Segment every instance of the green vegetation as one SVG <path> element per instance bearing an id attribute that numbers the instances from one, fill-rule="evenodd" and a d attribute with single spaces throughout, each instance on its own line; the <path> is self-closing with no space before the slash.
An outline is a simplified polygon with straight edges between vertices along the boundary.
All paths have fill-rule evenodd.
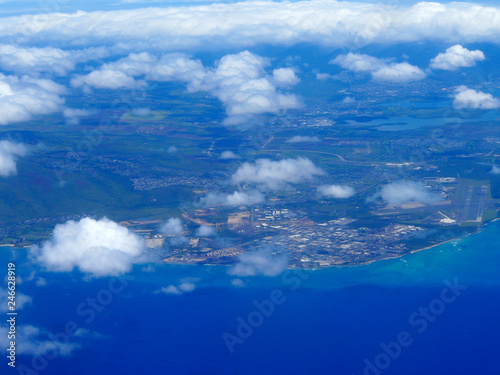
<path id="1" fill-rule="evenodd" d="M 32 242 L 45 239 L 57 223 L 89 215 L 96 217 L 106 216 L 115 221 L 138 219 L 163 219 L 193 210 L 195 201 L 208 192 L 219 191 L 232 192 L 237 188 L 229 183 L 230 174 L 242 163 L 260 158 L 273 159 L 307 157 L 328 174 L 311 183 L 298 185 L 292 189 L 268 193 L 276 206 L 305 212 L 309 220 L 320 223 L 344 217 L 356 219 L 352 227 L 382 228 L 390 223 L 421 226 L 436 232 L 427 239 L 412 239 L 409 244 L 414 248 L 452 237 L 497 217 L 500 194 L 500 176 L 491 174 L 491 166 L 497 162 L 500 142 L 496 126 L 469 118 L 467 123 L 407 129 L 403 131 L 380 131 L 377 127 L 390 119 L 392 125 L 407 123 L 406 118 L 435 119 L 444 115 L 444 108 L 426 108 L 426 102 L 416 98 L 410 98 L 418 107 L 402 107 L 393 103 L 393 99 L 380 99 L 386 105 L 362 110 L 340 111 L 334 122 L 327 112 L 298 112 L 281 116 L 263 116 L 262 123 L 275 125 L 258 125 L 235 128 L 223 126 L 224 110 L 216 99 L 200 94 L 187 94 L 180 85 L 165 85 L 152 88 L 159 101 L 143 100 L 140 107 L 150 109 L 139 112 L 129 112 L 133 104 L 114 105 L 121 98 L 114 90 L 83 99 L 88 105 L 100 108 L 97 113 L 75 125 L 66 124 L 60 116 L 46 116 L 41 120 L 0 128 L 0 139 L 8 138 L 32 145 L 33 155 L 18 159 L 18 175 L 0 179 L 0 224 L 2 228 L 0 243 L 11 243 L 21 236 Z M 397 210 L 382 212 L 383 204 L 366 200 L 388 182 L 406 179 L 431 182 L 432 189 L 449 194 L 452 205 L 440 207 L 442 214 L 454 218 L 458 224 L 445 226 L 439 221 L 444 217 L 435 209 Z M 467 193 L 462 186 L 488 186 L 481 223 L 460 222 L 460 211 Z M 347 200 L 319 198 L 315 189 L 322 184 L 349 184 L 358 194 Z M 318 137 L 319 142 L 287 143 L 295 135 Z M 460 177 L 462 183 L 432 183 L 432 178 Z M 211 218 L 220 224 L 227 221 L 227 211 L 221 210 Z M 224 151 L 232 151 L 241 159 L 223 160 L 218 157 Z M 100 123 L 107 118 L 115 118 L 111 127 L 105 128 Z M 70 97 L 68 104 L 77 106 L 80 99 Z M 318 93 L 318 104 L 329 98 L 325 90 L 323 100 Z"/>

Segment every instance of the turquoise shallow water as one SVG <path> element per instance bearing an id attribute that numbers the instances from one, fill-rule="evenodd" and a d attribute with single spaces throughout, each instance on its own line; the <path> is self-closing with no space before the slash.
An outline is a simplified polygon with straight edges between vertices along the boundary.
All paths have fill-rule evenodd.
<path id="1" fill-rule="evenodd" d="M 18 355 L 17 371 L 7 368 L 9 373 L 86 374 L 310 374 L 499 374 L 500 326 L 497 316 L 500 305 L 500 222 L 489 224 L 480 234 L 403 257 L 356 267 L 326 269 L 301 273 L 289 272 L 275 278 L 243 278 L 244 287 L 234 287 L 225 267 L 159 265 L 152 267 L 137 266 L 125 279 L 123 289 L 111 278 L 89 279 L 77 272 L 66 274 L 44 272 L 38 268 L 30 281 L 31 266 L 21 253 L 16 260 L 24 280 L 17 290 L 31 297 L 32 302 L 19 311 L 18 327 L 35 326 L 39 332 L 24 335 L 17 346 L 28 353 Z M 197 286 L 194 291 L 180 295 L 156 293 L 162 286 L 177 285 L 186 277 Z M 36 349 L 57 338 L 65 344 L 59 347 L 70 348 L 67 355 L 59 351 L 52 357 L 36 355 Z M 78 334 L 63 337 L 68 322 L 79 327 Z M 91 309 L 87 299 L 99 297 L 105 304 Z M 4 250 L 1 255 L 4 264 L 16 254 Z M 35 283 L 40 276 L 48 282 L 44 287 Z M 454 293 L 449 284 L 458 284 Z M 112 296 L 109 301 L 104 298 L 106 293 Z"/>

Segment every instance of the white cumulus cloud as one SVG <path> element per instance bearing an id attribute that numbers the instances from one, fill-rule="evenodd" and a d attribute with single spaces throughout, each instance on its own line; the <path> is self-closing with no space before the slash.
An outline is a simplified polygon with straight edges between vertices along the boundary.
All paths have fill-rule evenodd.
<path id="1" fill-rule="evenodd" d="M 47 47 L 27 47 L 19 45 L 5 44 L 0 44 L 0 67 L 6 71 L 11 71 L 20 74 L 29 74 L 45 72 L 52 73 L 63 76 L 69 71 L 74 70 L 76 64 L 109 56 L 109 52 L 104 47 L 92 48 L 80 50 L 64 50 L 59 48 Z"/>
<path id="2" fill-rule="evenodd" d="M 277 276 L 285 270 L 288 264 L 288 260 L 285 254 L 273 254 L 271 250 L 272 249 L 263 248 L 242 254 L 238 257 L 238 262 L 233 266 L 232 266 L 228 272 L 231 275 L 240 277 L 262 275 L 270 277 Z"/>
<path id="3" fill-rule="evenodd" d="M 491 170 L 490 173 L 493 174 L 497 175 L 500 174 L 500 167 L 496 165 L 493 165 Z"/>
<path id="4" fill-rule="evenodd" d="M 341 54 L 334 59 L 330 61 L 331 64 L 335 64 L 340 66 L 345 69 L 355 72 L 373 72 L 386 66 L 387 62 L 385 60 L 364 54 L 350 52 L 346 55 Z"/>
<path id="5" fill-rule="evenodd" d="M 495 109 L 500 108 L 500 100 L 494 97 L 490 94 L 470 89 L 465 86 L 459 86 L 455 92 L 454 100 L 453 104 L 455 108 L 487 109 Z"/>
<path id="6" fill-rule="evenodd" d="M 31 325 L 19 325 L 16 329 L 16 353 L 22 355 L 37 355 L 41 356 L 50 352 L 51 357 L 55 354 L 59 356 L 70 356 L 74 351 L 82 346 L 80 344 L 73 342 L 63 342 L 55 337 L 55 335 L 48 330 Z M 5 350 L 9 347 L 9 342 L 7 339 L 8 327 L 0 327 L 0 347 Z"/>
<path id="7" fill-rule="evenodd" d="M 76 87 L 85 86 L 96 88 L 106 88 L 110 89 L 127 88 L 135 88 L 145 85 L 145 80 L 136 80 L 136 77 L 142 77 L 147 80 L 158 81 L 170 81 L 189 82 L 201 78 L 205 75 L 204 67 L 199 60 L 191 60 L 188 55 L 177 53 L 165 54 L 160 58 L 148 52 L 143 52 L 139 53 L 131 53 L 126 57 L 120 59 L 103 65 L 98 69 L 86 75 L 76 75 L 71 81 L 72 86 Z"/>
<path id="8" fill-rule="evenodd" d="M 231 194 L 217 193 L 210 193 L 206 196 L 200 199 L 199 205 L 204 207 L 221 205 L 228 206 L 233 206 L 254 204 L 261 203 L 265 201 L 265 197 L 261 192 L 254 190 L 246 192 L 242 192 L 236 191 Z"/>
<path id="9" fill-rule="evenodd" d="M 181 220 L 178 218 L 171 218 L 168 220 L 160 226 L 160 232 L 166 235 L 178 235 L 183 232 L 184 229 Z"/>
<path id="10" fill-rule="evenodd" d="M 233 286 L 238 288 L 246 286 L 245 285 L 245 284 L 243 280 L 236 278 L 237 279 L 233 279 L 232 278 L 231 283 Z"/>
<path id="11" fill-rule="evenodd" d="M 355 103 L 356 103 L 356 99 L 352 97 L 346 96 L 348 97 L 345 97 L 342 101 L 343 104 L 347 105 L 351 105 Z"/>
<path id="12" fill-rule="evenodd" d="M 223 151 L 220 156 L 220 159 L 226 160 L 229 159 L 237 159 L 240 157 L 233 152 L 231 151 Z"/>
<path id="13" fill-rule="evenodd" d="M 408 63 L 405 62 L 401 63 L 393 63 L 383 67 L 371 73 L 374 80 L 380 81 L 399 82 L 401 83 L 413 81 L 418 81 L 424 79 L 426 76 L 425 72 L 419 68 Z"/>
<path id="14" fill-rule="evenodd" d="M 393 205 L 399 205 L 410 202 L 416 202 L 424 204 L 431 204 L 440 201 L 441 197 L 430 192 L 421 182 L 407 181 L 397 181 L 383 186 L 381 189 L 372 199 L 380 198 Z"/>
<path id="15" fill-rule="evenodd" d="M 97 277 L 123 274 L 129 271 L 134 263 L 143 261 L 142 255 L 145 248 L 145 244 L 143 239 L 126 228 L 106 218 L 96 220 L 89 218 L 84 218 L 77 222 L 70 220 L 63 224 L 56 225 L 51 239 L 40 246 L 34 245 L 31 249 L 31 253 L 37 261 L 51 271 L 68 272 L 78 267 L 82 272 L 89 273 Z"/>
<path id="16" fill-rule="evenodd" d="M 29 296 L 19 292 L 15 292 L 15 306 L 16 310 L 21 310 L 27 305 L 32 304 L 32 298 Z M 8 312 L 9 308 L 8 301 L 13 301 L 8 298 L 10 296 L 7 289 L 0 288 L 0 312 Z"/>
<path id="17" fill-rule="evenodd" d="M 0 140 L 0 177 L 7 177 L 13 175 L 17 173 L 17 168 L 16 161 L 18 157 L 21 157 L 26 155 L 28 151 L 27 147 L 21 143 L 16 143 L 6 140 Z"/>
<path id="18" fill-rule="evenodd" d="M 170 218 L 159 227 L 159 231 L 165 235 L 170 236 L 170 244 L 175 245 L 183 244 L 189 242 L 189 239 L 182 234 L 184 227 L 181 220 L 178 218 Z"/>
<path id="19" fill-rule="evenodd" d="M 300 80 L 296 75 L 293 69 L 289 68 L 279 68 L 273 70 L 272 78 L 274 82 L 277 86 L 283 86 L 294 85 L 301 81 Z"/>
<path id="20" fill-rule="evenodd" d="M 247 183 L 252 183 L 262 185 L 271 189 L 279 188 L 289 183 L 293 184 L 311 181 L 317 176 L 326 174 L 321 168 L 316 167 L 312 161 L 307 158 L 300 157 L 296 159 L 285 159 L 278 161 L 273 161 L 269 159 L 258 159 L 254 163 L 246 162 L 237 169 L 231 178 L 232 184 Z"/>
<path id="21" fill-rule="evenodd" d="M 67 123 L 71 125 L 75 125 L 79 124 L 79 121 L 81 117 L 86 117 L 94 114 L 95 112 L 96 111 L 82 109 L 74 108 L 65 108 L 63 111 L 63 115 L 66 119 Z"/>
<path id="22" fill-rule="evenodd" d="M 0 125 L 5 125 L 17 122 L 30 120 L 37 115 L 48 114 L 60 111 L 64 102 L 60 95 L 65 94 L 66 90 L 63 86 L 47 79 L 39 79 L 26 76 L 19 78 L 15 76 L 6 76 L 0 72 Z"/>
<path id="23" fill-rule="evenodd" d="M 255 115 L 270 113 L 277 113 L 282 110 L 291 109 L 300 107 L 300 101 L 292 94 L 285 94 L 279 91 L 277 87 L 285 87 L 297 83 L 298 79 L 292 69 L 288 68 L 274 69 L 272 76 L 266 75 L 266 68 L 269 64 L 268 60 L 247 51 L 226 55 L 216 62 L 214 68 L 207 68 L 198 60 L 191 59 L 187 54 L 175 53 L 166 54 L 159 58 L 147 52 L 139 53 L 132 53 L 128 56 L 112 63 L 104 64 L 101 68 L 86 75 L 77 75 L 71 81 L 72 86 L 115 89 L 122 88 L 135 88 L 145 85 L 145 81 L 173 81 L 185 83 L 189 92 L 206 91 L 218 98 L 225 106 L 228 117 L 225 123 L 232 124 L 239 124 L 249 120 Z"/>
<path id="24" fill-rule="evenodd" d="M 216 236 L 217 234 L 215 230 L 210 226 L 206 225 L 201 225 L 201 226 L 197 228 L 195 234 L 200 237 L 207 237 Z"/>
<path id="25" fill-rule="evenodd" d="M 41 277 L 40 277 L 35 281 L 35 285 L 38 286 L 46 286 L 47 284 L 47 282 L 45 278 Z"/>
<path id="26" fill-rule="evenodd" d="M 331 198 L 348 198 L 354 195 L 355 193 L 353 188 L 346 185 L 323 185 L 319 186 L 317 190 L 320 196 Z"/>
<path id="27" fill-rule="evenodd" d="M 452 71 L 462 67 L 471 67 L 475 65 L 477 61 L 483 61 L 485 58 L 483 51 L 477 50 L 471 51 L 458 44 L 447 49 L 445 53 L 440 53 L 434 58 L 431 61 L 430 67 L 434 69 L 450 70 Z"/>
<path id="28" fill-rule="evenodd" d="M 332 75 L 327 73 L 316 73 L 316 79 L 320 81 L 326 81 L 330 79 L 334 79 L 336 77 Z"/>
<path id="29" fill-rule="evenodd" d="M 401 63 L 391 63 L 386 59 L 380 59 L 372 56 L 350 52 L 346 55 L 339 55 L 329 63 L 340 65 L 343 68 L 355 72 L 371 73 L 373 79 L 377 81 L 384 81 L 404 83 L 405 82 L 416 81 L 424 79 L 426 75 L 424 71 L 417 67 L 405 62 Z"/>
<path id="30" fill-rule="evenodd" d="M 131 110 L 132 115 L 142 117 L 146 117 L 150 115 L 151 113 L 151 109 L 146 107 L 142 107 L 138 108 L 135 108 Z"/>
<path id="31" fill-rule="evenodd" d="M 94 112 L 90 110 L 81 109 L 75 108 L 67 108 L 63 110 L 63 115 L 68 118 L 77 117 L 88 116 L 93 114 Z"/>
<path id="32" fill-rule="evenodd" d="M 147 47 L 157 50 L 169 51 L 210 45 L 244 48 L 262 43 L 273 45 L 291 45 L 301 43 L 312 43 L 338 47 L 362 46 L 369 44 L 394 44 L 426 40 L 451 43 L 498 42 L 500 38 L 500 9 L 496 6 L 481 5 L 477 3 L 452 2 L 444 4 L 433 2 L 419 2 L 412 5 L 353 2 L 325 0 L 286 2 L 256 1 L 243 1 L 236 3 L 169 7 L 87 12 L 81 11 L 72 14 L 58 13 L 4 17 L 0 26 L 0 37 L 13 43 L 48 44 L 63 47 L 109 45 L 117 49 L 143 50 Z"/>
<path id="33" fill-rule="evenodd" d="M 208 70 L 204 79 L 191 81 L 188 87 L 190 91 L 209 91 L 219 99 L 226 107 L 227 118 L 225 122 L 229 124 L 239 124 L 249 120 L 255 115 L 270 113 L 277 113 L 281 110 L 298 108 L 301 104 L 294 94 L 284 94 L 277 90 L 276 82 L 281 85 L 285 83 L 290 85 L 297 82 L 295 75 L 290 69 L 275 70 L 273 77 L 266 77 L 265 68 L 270 64 L 267 60 L 248 51 L 244 51 L 237 54 L 226 55 L 218 61 L 214 69 Z"/>
<path id="34" fill-rule="evenodd" d="M 167 294 L 181 295 L 185 293 L 189 293 L 194 291 L 196 288 L 196 284 L 193 282 L 198 280 L 199 279 L 187 278 L 183 280 L 182 279 L 180 284 L 178 285 L 170 285 L 166 287 L 163 287 L 158 291 Z"/>
<path id="35" fill-rule="evenodd" d="M 92 87 L 100 89 L 106 89 L 135 88 L 146 85 L 144 81 L 137 81 L 132 77 L 121 71 L 108 69 L 103 69 L 101 70 L 96 70 L 86 75 L 77 76 L 71 80 L 71 85 L 75 87 Z"/>

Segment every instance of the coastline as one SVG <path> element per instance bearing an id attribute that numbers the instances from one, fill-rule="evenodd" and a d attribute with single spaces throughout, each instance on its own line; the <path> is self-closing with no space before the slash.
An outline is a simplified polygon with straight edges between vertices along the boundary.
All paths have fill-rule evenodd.
<path id="1" fill-rule="evenodd" d="M 478 231 L 474 233 L 469 233 L 465 235 L 452 238 L 446 240 L 432 245 L 410 251 L 404 254 L 388 257 L 377 259 L 373 259 L 362 263 L 352 264 L 334 265 L 322 267 L 315 267 L 311 268 L 301 267 L 287 267 L 287 269 L 292 270 L 303 269 L 301 270 L 313 271 L 329 269 L 334 268 L 350 268 L 354 267 L 365 266 L 377 262 L 387 261 L 388 260 L 402 258 L 408 255 L 427 250 L 443 245 L 450 242 L 462 240 L 471 236 L 475 235 L 479 233 L 485 228 L 492 223 L 500 220 L 500 218 L 496 218 L 483 224 L 478 227 Z M 231 267 L 232 264 L 201 263 L 175 263 L 165 262 L 161 262 L 166 264 L 181 265 L 192 265 L 216 267 Z"/>
<path id="2" fill-rule="evenodd" d="M 412 254 L 437 247 L 450 242 L 455 241 L 462 240 L 479 233 L 485 228 L 492 223 L 500 220 L 500 218 L 496 218 L 483 224 L 478 227 L 478 232 L 474 233 L 470 233 L 466 235 L 453 238 L 443 241 L 439 243 L 424 247 L 425 248 L 417 249 L 413 250 L 405 254 L 400 255 L 392 257 L 388 257 L 380 259 L 372 260 L 358 264 L 352 265 L 337 265 L 329 267 L 315 268 L 307 269 L 310 270 L 317 270 L 335 267 L 338 268 L 351 267 L 362 266 L 370 264 L 387 260 L 394 259 L 402 258 L 407 255 Z"/>
<path id="3" fill-rule="evenodd" d="M 304 267 L 296 267 L 288 266 L 287 269 L 292 270 L 296 270 L 298 269 L 310 271 L 322 270 L 332 268 L 349 268 L 369 265 L 376 262 L 380 262 L 395 259 L 402 258 L 408 255 L 427 250 L 443 245 L 450 242 L 462 240 L 479 233 L 490 224 L 495 222 L 500 221 L 500 218 L 496 218 L 488 222 L 478 226 L 478 231 L 474 233 L 469 233 L 465 235 L 452 238 L 446 240 L 438 243 L 421 248 L 413 250 L 403 254 L 392 256 L 376 259 L 372 259 L 361 263 L 353 264 L 340 264 L 321 267 L 314 267 L 310 268 Z M 229 268 L 235 264 L 200 263 L 182 263 L 166 262 L 162 259 L 157 263 L 164 264 L 169 264 L 179 266 L 194 266 L 217 267 L 224 267 Z M 17 247 L 12 244 L 4 244 L 0 246 L 12 250 L 26 250 L 30 248 L 25 246 L 21 247 Z"/>
<path id="4" fill-rule="evenodd" d="M 478 232 L 466 234 L 466 235 L 453 238 L 419 249 L 416 249 L 404 254 L 392 257 L 388 257 L 380 259 L 372 260 L 358 264 L 352 265 L 337 265 L 329 267 L 315 268 L 307 269 L 310 270 L 317 270 L 335 267 L 337 268 L 362 266 L 370 264 L 387 260 L 394 259 L 402 258 L 405 256 L 434 248 L 450 242 L 462 240 L 479 233 L 485 228 L 492 223 L 500 220 L 500 218 L 496 218 L 477 227 L 479 228 Z"/>

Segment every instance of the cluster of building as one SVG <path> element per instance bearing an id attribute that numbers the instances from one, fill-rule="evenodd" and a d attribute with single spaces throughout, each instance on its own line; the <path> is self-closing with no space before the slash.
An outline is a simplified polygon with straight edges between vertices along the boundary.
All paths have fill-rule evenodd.
<path id="1" fill-rule="evenodd" d="M 306 218 L 282 219 L 277 226 L 276 220 L 267 217 L 265 221 L 258 220 L 262 226 L 276 230 L 276 234 L 257 240 L 261 245 L 271 245 L 282 249 L 288 253 L 289 260 L 291 267 L 305 267 L 309 268 L 326 267 L 335 265 L 364 263 L 373 260 L 398 256 L 410 250 L 403 240 L 425 229 L 413 225 L 393 224 L 380 228 L 371 228 L 354 226 L 355 219 L 343 218 L 329 221 L 325 223 L 316 223 Z M 256 224 L 257 231 L 260 224 Z"/>
<path id="2" fill-rule="evenodd" d="M 357 225 L 356 220 L 348 218 L 342 218 L 321 223 L 316 223 L 306 217 L 305 213 L 283 208 L 259 207 L 230 214 L 227 221 L 228 228 L 236 232 L 251 233 L 250 240 L 224 247 L 218 247 L 216 239 L 201 239 L 192 237 L 187 243 L 172 248 L 165 262 L 176 263 L 225 264 L 234 263 L 238 255 L 263 246 L 276 249 L 287 254 L 290 267 L 303 268 L 314 268 L 363 263 L 374 260 L 399 256 L 410 251 L 404 240 L 426 229 L 414 225 L 392 224 L 378 228 L 370 228 Z"/>
<path id="3" fill-rule="evenodd" d="M 174 177 L 162 177 L 158 178 L 146 177 L 135 178 L 131 179 L 133 185 L 133 189 L 137 191 L 145 191 L 173 186 L 189 186 L 194 188 L 213 189 L 219 189 L 220 187 L 218 181 L 210 178 L 206 178 L 199 176 L 194 177 L 186 176 L 178 176 Z"/>

